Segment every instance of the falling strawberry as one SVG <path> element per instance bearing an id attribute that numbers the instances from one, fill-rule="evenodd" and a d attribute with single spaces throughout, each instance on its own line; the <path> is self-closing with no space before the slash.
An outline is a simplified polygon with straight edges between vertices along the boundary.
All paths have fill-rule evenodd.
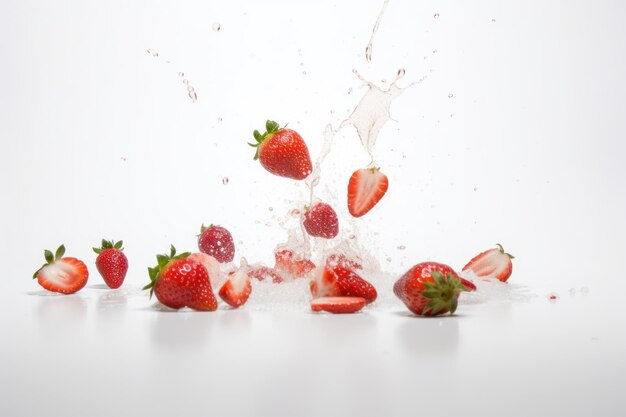
<path id="1" fill-rule="evenodd" d="M 154 267 L 148 269 L 151 282 L 142 289 L 145 290 L 150 289 L 150 297 L 154 293 L 161 303 L 171 308 L 178 309 L 184 307 L 188 307 L 196 310 L 213 311 L 217 310 L 217 301 L 213 293 L 211 285 L 207 271 L 201 263 L 188 259 L 188 252 L 177 255 L 174 246 L 171 246 L 170 254 L 157 255 L 158 264 Z"/>
<path id="2" fill-rule="evenodd" d="M 89 273 L 85 264 L 81 261 L 72 257 L 62 257 L 65 253 L 65 248 L 62 244 L 54 254 L 49 250 L 45 250 L 44 254 L 46 263 L 33 274 L 33 279 L 37 278 L 40 285 L 47 290 L 64 294 L 71 294 L 76 292 L 83 288 L 87 282 Z"/>
<path id="3" fill-rule="evenodd" d="M 322 202 L 319 202 L 307 209 L 304 215 L 305 217 L 303 224 L 308 234 L 315 237 L 319 237 L 327 239 L 331 239 L 337 236 L 338 232 L 338 218 L 336 213 L 330 205 Z"/>
<path id="4" fill-rule="evenodd" d="M 216 259 L 221 263 L 227 263 L 233 260 L 235 251 L 235 247 L 231 233 L 225 228 L 221 226 L 211 225 L 208 228 L 202 225 L 200 234 L 198 237 L 198 246 L 200 251 L 214 257 Z"/>
<path id="5" fill-rule="evenodd" d="M 372 168 L 360 169 L 354 172 L 349 180 L 348 189 L 348 207 L 350 214 L 354 217 L 361 217 L 371 210 L 381 199 L 385 194 L 388 188 L 388 177 L 380 171 L 376 166 Z"/>
<path id="6" fill-rule="evenodd" d="M 248 267 L 243 261 L 241 267 L 235 271 L 231 272 L 227 281 L 223 285 L 219 291 L 219 296 L 227 303 L 234 308 L 237 308 L 244 304 L 248 299 L 252 290 L 250 277 L 248 274 Z"/>
<path id="7" fill-rule="evenodd" d="M 321 311 L 325 311 L 336 314 L 354 313 L 362 309 L 366 304 L 365 298 L 359 297 L 320 297 L 322 298 L 317 298 L 311 301 L 311 310 L 316 312 Z"/>
<path id="8" fill-rule="evenodd" d="M 310 284 L 310 288 L 313 298 L 326 297 L 343 297 L 347 296 L 360 297 L 364 298 L 368 304 L 374 301 L 377 297 L 377 292 L 375 287 L 361 277 L 352 270 L 344 265 L 338 265 L 331 266 L 327 263 L 322 267 L 318 268 L 311 280 Z"/>
<path id="9" fill-rule="evenodd" d="M 121 241 L 116 242 L 112 241 L 108 241 L 103 239 L 100 248 L 93 247 L 94 252 L 98 254 L 95 262 L 98 270 L 105 282 L 110 288 L 115 289 L 120 287 L 124 281 L 128 268 L 128 262 L 127 258 L 123 252 L 123 242 Z"/>
<path id="10" fill-rule="evenodd" d="M 256 129 L 253 134 L 257 143 L 248 145 L 256 148 L 254 160 L 259 159 L 263 167 L 268 171 L 273 174 L 297 180 L 301 180 L 307 177 L 312 171 L 312 165 L 308 149 L 305 142 L 299 134 L 293 130 L 279 127 L 278 123 L 268 120 L 266 123 L 266 132 L 262 134 Z"/>
<path id="11" fill-rule="evenodd" d="M 403 301 L 410 311 L 417 315 L 434 316 L 456 311 L 460 292 L 465 291 L 465 287 L 461 283 L 455 271 L 447 265 L 434 262 L 424 262 L 414 266 L 405 273 L 394 285 L 393 289 L 396 296 Z"/>
<path id="12" fill-rule="evenodd" d="M 275 269 L 294 278 L 302 278 L 315 268 L 315 264 L 310 260 L 296 253 L 289 249 L 284 249 L 275 251 Z"/>
<path id="13" fill-rule="evenodd" d="M 263 282 L 264 281 L 271 281 L 274 283 L 280 283 L 284 282 L 284 279 L 280 273 L 276 269 L 261 265 L 257 265 L 255 266 L 251 266 L 248 272 L 249 276 Z"/>
<path id="14" fill-rule="evenodd" d="M 512 262 L 513 256 L 505 252 L 501 244 L 497 244 L 497 248 L 493 248 L 481 253 L 473 258 L 463 269 L 463 271 L 470 270 L 478 277 L 495 277 L 502 282 L 506 282 L 512 274 Z"/>

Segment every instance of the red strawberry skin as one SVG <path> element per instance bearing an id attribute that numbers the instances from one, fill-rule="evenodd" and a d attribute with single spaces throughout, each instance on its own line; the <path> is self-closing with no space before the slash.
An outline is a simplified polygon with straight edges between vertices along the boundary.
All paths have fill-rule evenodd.
<path id="1" fill-rule="evenodd" d="M 309 259 L 299 256 L 289 249 L 275 251 L 275 269 L 294 278 L 301 278 L 305 276 L 317 266 Z"/>
<path id="2" fill-rule="evenodd" d="M 310 285 L 311 292 L 314 298 L 325 297 L 361 297 L 365 299 L 367 304 L 376 300 L 377 296 L 377 292 L 374 286 L 350 269 L 338 264 L 332 267 L 327 265 L 321 268 L 318 272 L 311 280 Z"/>
<path id="3" fill-rule="evenodd" d="M 312 165 L 308 149 L 306 144 L 302 138 L 296 131 L 279 127 L 278 123 L 268 120 L 266 124 L 266 131 L 263 135 L 256 131 L 253 133 L 257 144 L 249 144 L 258 149 L 254 159 L 258 159 L 266 170 L 272 174 L 297 180 L 304 180 L 312 171 Z"/>
<path id="4" fill-rule="evenodd" d="M 312 300 L 311 304 L 311 310 L 316 312 L 325 311 L 336 314 L 347 314 L 354 313 L 362 309 L 366 304 L 366 300 L 361 297 L 323 297 Z"/>
<path id="5" fill-rule="evenodd" d="M 348 207 L 350 214 L 354 217 L 361 217 L 370 211 L 382 198 L 388 190 L 388 177 L 377 168 L 358 169 L 353 173 L 349 181 L 348 188 Z"/>
<path id="6" fill-rule="evenodd" d="M 65 294 L 71 294 L 77 292 L 86 285 L 89 275 L 87 266 L 83 262 L 76 258 L 70 257 L 64 257 L 42 267 L 36 274 L 39 285 L 50 291 Z"/>
<path id="7" fill-rule="evenodd" d="M 123 284 L 128 268 L 128 261 L 126 256 L 121 250 L 113 248 L 109 248 L 102 250 L 96 259 L 96 266 L 99 272 L 108 286 L 113 289 L 119 288 Z"/>
<path id="8" fill-rule="evenodd" d="M 184 258 L 180 259 L 174 259 L 168 262 L 161 271 L 154 286 L 154 292 L 158 300 L 163 304 L 171 308 L 178 309 L 184 307 L 188 307 L 196 310 L 213 311 L 217 310 L 217 301 L 213 293 L 207 272 L 203 265 L 197 262 Z"/>
<path id="9" fill-rule="evenodd" d="M 426 290 L 425 285 L 428 283 L 434 284 L 435 280 L 433 276 L 433 272 L 437 272 L 444 276 L 449 276 L 449 274 L 456 279 L 460 288 L 463 288 L 455 271 L 447 265 L 435 262 L 424 262 L 414 266 L 405 273 L 394 285 L 393 290 L 395 295 L 404 302 L 408 309 L 415 314 L 419 315 L 432 316 L 444 314 L 454 309 L 444 308 L 438 311 L 430 311 L 426 309 L 430 299 L 422 294 Z M 458 299 L 458 292 L 456 292 L 453 297 Z"/>
<path id="10" fill-rule="evenodd" d="M 250 277 L 262 281 L 270 280 L 274 283 L 280 283 L 284 282 L 284 279 L 280 273 L 273 268 L 265 266 L 251 266 L 248 273 Z"/>
<path id="11" fill-rule="evenodd" d="M 202 226 L 200 235 L 198 239 L 198 247 L 201 252 L 214 257 L 219 263 L 227 263 L 233 260 L 235 252 L 235 245 L 231 233 L 225 228 L 221 226 L 212 225 L 207 227 Z"/>
<path id="12" fill-rule="evenodd" d="M 492 276 L 503 282 L 506 282 L 512 274 L 512 262 L 513 256 L 505 252 L 501 244 L 497 244 L 497 248 L 493 248 L 483 252 L 471 259 L 471 260 L 468 264 L 464 266 L 463 271 L 470 270 L 477 276 L 483 278 Z"/>
<path id="13" fill-rule="evenodd" d="M 305 212 L 305 219 L 303 224 L 308 234 L 315 237 L 319 237 L 327 239 L 331 239 L 337 236 L 339 227 L 337 214 L 331 206 L 323 202 L 319 202 Z"/>

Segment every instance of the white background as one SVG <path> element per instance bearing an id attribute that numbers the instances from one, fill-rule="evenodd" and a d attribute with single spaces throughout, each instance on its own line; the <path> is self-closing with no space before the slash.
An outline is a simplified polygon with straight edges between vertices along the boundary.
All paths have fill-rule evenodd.
<path id="1" fill-rule="evenodd" d="M 1 415 L 135 415 L 149 412 L 156 415 L 366 414 L 415 415 L 424 408 L 438 414 L 531 415 L 623 415 L 626 410 L 619 391 L 625 383 L 622 256 L 626 206 L 624 155 L 626 8 L 619 2 L 428 2 L 390 0 L 374 44 L 372 63 L 367 64 L 363 53 L 383 1 L 320 2 L 82 2 L 4 1 L 0 4 L 0 158 L 2 202 L 1 358 Z M 136 290 L 147 282 L 146 267 L 172 243 L 182 250 L 193 250 L 201 222 L 222 224 L 234 233 L 238 256 L 271 264 L 273 248 L 287 237 L 279 223 L 290 209 L 305 204 L 305 185 L 270 175 L 252 160 L 251 133 L 270 117 L 301 132 L 314 159 L 321 148 L 324 125 L 343 121 L 365 91 L 352 68 L 379 85 L 392 81 L 399 67 L 407 70 L 401 86 L 428 74 L 426 81 L 405 91 L 390 108 L 394 120 L 384 127 L 373 155 L 390 180 L 390 191 L 376 208 L 361 220 L 349 220 L 344 191 L 350 173 L 370 162 L 351 127 L 341 132 L 324 166 L 318 196 L 335 204 L 345 236 L 353 233 L 383 265 L 384 272 L 398 276 L 419 260 L 433 259 L 461 268 L 472 256 L 500 241 L 515 257 L 513 280 L 538 296 L 528 303 L 492 303 L 468 306 L 454 318 L 424 320 L 406 315 L 400 301 L 347 318 L 308 315 L 306 303 L 287 313 L 249 309 L 208 314 L 162 312 Z M 42 251 L 63 244 L 91 268 L 89 287 L 72 297 L 48 296 L 29 278 L 43 261 Z M 130 267 L 124 291 L 103 290 L 91 250 L 103 238 L 124 239 Z M 178 73 L 183 71 L 199 98 L 193 104 Z M 555 291 L 561 299 L 548 304 L 545 294 Z M 392 283 L 378 291 L 389 295 Z"/>

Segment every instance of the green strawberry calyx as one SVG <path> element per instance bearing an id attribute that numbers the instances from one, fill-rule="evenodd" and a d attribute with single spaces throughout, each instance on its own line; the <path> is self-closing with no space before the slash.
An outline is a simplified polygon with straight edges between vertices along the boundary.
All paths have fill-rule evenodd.
<path id="1" fill-rule="evenodd" d="M 91 248 L 93 249 L 95 253 L 99 254 L 106 249 L 112 249 L 123 250 L 123 241 L 119 241 L 115 242 L 114 240 L 108 241 L 104 239 L 102 239 L 101 243 L 101 247 L 95 247 Z"/>
<path id="2" fill-rule="evenodd" d="M 182 259 L 187 258 L 190 254 L 190 252 L 185 252 L 180 254 L 176 254 L 175 246 L 171 245 L 169 254 L 160 254 L 156 255 L 157 261 L 156 267 L 148 268 L 150 283 L 143 287 L 142 290 L 146 290 L 150 289 L 150 299 L 152 296 L 154 291 L 154 287 L 158 281 L 163 271 L 167 269 L 167 265 L 173 260 Z"/>
<path id="3" fill-rule="evenodd" d="M 451 273 L 444 275 L 438 271 L 432 271 L 431 274 L 434 282 L 426 282 L 424 285 L 424 291 L 420 294 L 430 300 L 423 310 L 423 314 L 431 313 L 433 315 L 437 315 L 438 313 L 448 311 L 452 314 L 456 311 L 458 304 L 458 297 L 459 293 L 466 290 L 457 277 Z"/>
<path id="4" fill-rule="evenodd" d="M 63 257 L 65 253 L 65 247 L 63 244 L 59 246 L 54 254 L 49 250 L 44 250 L 44 255 L 46 262 L 33 274 L 32 278 L 35 279 L 41 270 L 48 265 L 52 264 Z"/>
<path id="5" fill-rule="evenodd" d="M 506 252 L 501 244 L 497 243 L 498 249 L 500 252 L 501 253 L 507 256 L 511 259 L 512 259 L 516 258 L 512 255 Z"/>
<path id="6" fill-rule="evenodd" d="M 248 142 L 248 145 L 256 148 L 256 152 L 254 156 L 254 160 L 257 160 L 259 157 L 259 147 L 264 141 L 272 136 L 281 129 L 278 123 L 271 120 L 266 120 L 266 130 L 262 135 L 258 130 L 254 130 L 253 135 L 257 143 L 252 143 Z"/>

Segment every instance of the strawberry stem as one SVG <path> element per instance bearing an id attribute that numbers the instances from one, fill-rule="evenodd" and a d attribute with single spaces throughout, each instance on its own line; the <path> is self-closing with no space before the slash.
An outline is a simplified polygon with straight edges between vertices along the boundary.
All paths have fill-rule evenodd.
<path id="1" fill-rule="evenodd" d="M 248 142 L 248 145 L 257 148 L 253 159 L 256 160 L 259 158 L 259 147 L 263 142 L 281 129 L 278 123 L 271 120 L 267 120 L 265 126 L 266 130 L 262 135 L 258 130 L 254 130 L 253 135 L 254 138 L 257 143 L 252 143 Z"/>
<path id="2" fill-rule="evenodd" d="M 154 291 L 154 287 L 160 278 L 161 273 L 166 269 L 168 264 L 172 260 L 187 258 L 190 254 L 190 252 L 186 252 L 176 255 L 176 251 L 175 247 L 171 244 L 170 250 L 170 254 L 160 254 L 156 255 L 157 261 L 157 266 L 150 268 L 149 266 L 148 270 L 150 281 L 147 285 L 142 288 L 142 290 L 150 289 L 150 299 L 152 296 Z"/>

